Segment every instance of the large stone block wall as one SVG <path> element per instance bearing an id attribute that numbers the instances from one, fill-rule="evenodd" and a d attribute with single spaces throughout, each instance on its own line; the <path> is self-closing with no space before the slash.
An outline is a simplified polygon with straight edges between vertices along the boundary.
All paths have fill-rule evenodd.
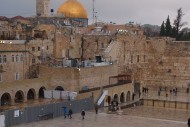
<path id="1" fill-rule="evenodd" d="M 85 35 L 83 38 L 82 46 L 83 50 L 83 58 L 86 59 L 95 59 L 95 56 L 98 55 L 103 55 L 103 51 L 104 51 L 111 41 L 112 38 L 114 38 L 114 35 L 113 37 L 109 35 Z"/>
<path id="2" fill-rule="evenodd" d="M 55 58 L 59 58 L 68 57 L 68 53 L 67 52 L 70 48 L 70 36 L 67 35 L 60 32 L 56 32 L 56 33 L 55 37 L 56 36 L 55 40 L 54 49 L 53 53 Z"/>
<path id="3" fill-rule="evenodd" d="M 40 77 L 49 77 L 49 85 L 53 87 L 54 86 L 62 86 L 65 90 L 69 90 L 76 91 L 82 90 L 82 88 L 86 86 L 89 88 L 99 87 L 104 86 L 109 84 L 109 77 L 118 75 L 117 71 L 117 67 L 113 65 L 109 65 L 111 66 L 98 67 L 86 68 L 80 68 L 80 70 L 76 68 L 52 68 L 44 66 L 41 66 L 40 69 Z M 110 83 L 116 83 L 114 80 Z"/>
<path id="4" fill-rule="evenodd" d="M 124 74 L 130 72 L 132 76 L 133 79 L 138 81 L 142 84 L 140 85 L 151 86 L 160 86 L 183 87 L 187 87 L 190 83 L 190 75 L 188 69 L 189 71 L 189 55 L 190 49 L 188 48 L 190 44 L 187 42 L 176 42 L 171 38 L 146 38 L 142 36 L 134 36 L 126 34 L 127 35 L 118 35 L 117 38 L 117 42 L 120 48 L 119 50 L 112 50 L 112 53 L 118 54 L 118 58 L 116 58 L 118 62 L 118 67 L 119 71 L 118 73 Z"/>
<path id="5" fill-rule="evenodd" d="M 117 66 L 113 65 L 110 65 L 108 66 L 94 67 L 90 68 L 81 68 L 80 73 L 80 86 L 81 88 L 85 86 L 89 87 L 90 88 L 99 87 L 107 85 L 109 85 L 109 78 L 109 77 L 113 76 L 117 76 L 118 74 Z M 110 83 L 113 84 L 117 82 L 114 80 L 110 80 L 111 81 Z"/>
<path id="6" fill-rule="evenodd" d="M 147 74 L 146 79 L 147 80 L 146 84 L 149 85 L 163 86 L 178 87 L 188 87 L 188 86 L 190 82 L 190 72 L 189 74 L 190 66 L 189 64 L 190 60 L 189 53 L 189 48 L 188 48 L 190 44 L 187 42 L 178 42 L 180 43 L 174 42 L 166 42 L 165 46 L 164 50 L 162 48 L 162 52 L 157 52 L 157 55 L 154 56 L 154 62 L 150 62 L 147 64 L 151 65 L 149 69 L 149 74 Z M 157 50 L 159 50 L 159 46 L 157 46 Z M 156 56 L 160 56 L 161 57 L 156 57 Z"/>

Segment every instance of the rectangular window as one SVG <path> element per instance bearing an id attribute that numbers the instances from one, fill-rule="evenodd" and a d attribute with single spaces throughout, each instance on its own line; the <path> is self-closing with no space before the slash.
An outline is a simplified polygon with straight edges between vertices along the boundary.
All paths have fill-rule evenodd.
<path id="1" fill-rule="evenodd" d="M 5 54 L 3 57 L 3 63 L 7 63 L 7 56 Z"/>
<path id="2" fill-rule="evenodd" d="M 19 73 L 17 71 L 15 75 L 15 80 L 19 80 Z"/>
<path id="3" fill-rule="evenodd" d="M 32 58 L 32 63 L 35 63 L 35 58 Z"/>
<path id="4" fill-rule="evenodd" d="M 17 53 L 16 58 L 16 62 L 20 61 L 19 60 L 19 55 Z"/>
<path id="5" fill-rule="evenodd" d="M 0 74 L 0 82 L 2 82 L 2 74 Z"/>
<path id="6" fill-rule="evenodd" d="M 40 51 L 40 47 L 38 47 L 38 51 Z"/>
<path id="7" fill-rule="evenodd" d="M 32 47 L 32 51 L 35 51 L 35 47 Z"/>
<path id="8" fill-rule="evenodd" d="M 14 55 L 12 55 L 12 62 L 14 62 Z"/>
<path id="9" fill-rule="evenodd" d="M 137 55 L 137 62 L 139 62 L 139 55 Z"/>
<path id="10" fill-rule="evenodd" d="M 0 65 L 2 62 L 2 56 L 0 54 Z"/>
<path id="11" fill-rule="evenodd" d="M 20 60 L 21 61 L 23 61 L 23 55 L 21 53 Z"/>
<path id="12" fill-rule="evenodd" d="M 69 58 L 70 52 L 68 48 L 67 51 L 67 58 Z"/>
<path id="13" fill-rule="evenodd" d="M 131 63 L 133 63 L 133 56 L 131 54 Z"/>
<path id="14" fill-rule="evenodd" d="M 104 48 L 104 43 L 101 43 L 101 48 Z"/>

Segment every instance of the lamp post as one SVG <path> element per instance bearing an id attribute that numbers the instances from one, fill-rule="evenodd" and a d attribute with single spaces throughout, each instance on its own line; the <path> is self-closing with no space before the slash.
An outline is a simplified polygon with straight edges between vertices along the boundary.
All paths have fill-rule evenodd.
<path id="1" fill-rule="evenodd" d="M 68 91 L 68 101 L 70 101 L 70 91 Z"/>

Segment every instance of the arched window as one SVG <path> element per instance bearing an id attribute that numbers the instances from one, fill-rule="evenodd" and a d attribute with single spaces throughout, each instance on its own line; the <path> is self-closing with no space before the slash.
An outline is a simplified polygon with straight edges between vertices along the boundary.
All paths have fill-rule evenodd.
<path id="1" fill-rule="evenodd" d="M 3 57 L 3 63 L 6 63 L 7 61 L 7 56 L 5 54 Z"/>
<path id="2" fill-rule="evenodd" d="M 21 61 L 23 61 L 23 55 L 21 53 L 20 60 Z"/>
<path id="3" fill-rule="evenodd" d="M 14 62 L 14 55 L 12 55 L 12 62 Z"/>
<path id="4" fill-rule="evenodd" d="M 2 62 L 2 56 L 0 54 L 0 65 Z"/>
<path id="5" fill-rule="evenodd" d="M 16 62 L 20 61 L 19 60 L 19 57 L 17 53 L 16 58 Z"/>

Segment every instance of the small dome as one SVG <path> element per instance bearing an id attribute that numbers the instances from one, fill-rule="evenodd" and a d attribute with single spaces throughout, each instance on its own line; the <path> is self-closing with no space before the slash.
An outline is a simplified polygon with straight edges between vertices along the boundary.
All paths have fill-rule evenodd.
<path id="1" fill-rule="evenodd" d="M 66 17 L 73 18 L 87 18 L 87 14 L 85 9 L 84 8 L 81 3 L 76 0 L 68 0 L 62 4 L 59 8 L 57 12 L 58 15 L 62 14 Z"/>

